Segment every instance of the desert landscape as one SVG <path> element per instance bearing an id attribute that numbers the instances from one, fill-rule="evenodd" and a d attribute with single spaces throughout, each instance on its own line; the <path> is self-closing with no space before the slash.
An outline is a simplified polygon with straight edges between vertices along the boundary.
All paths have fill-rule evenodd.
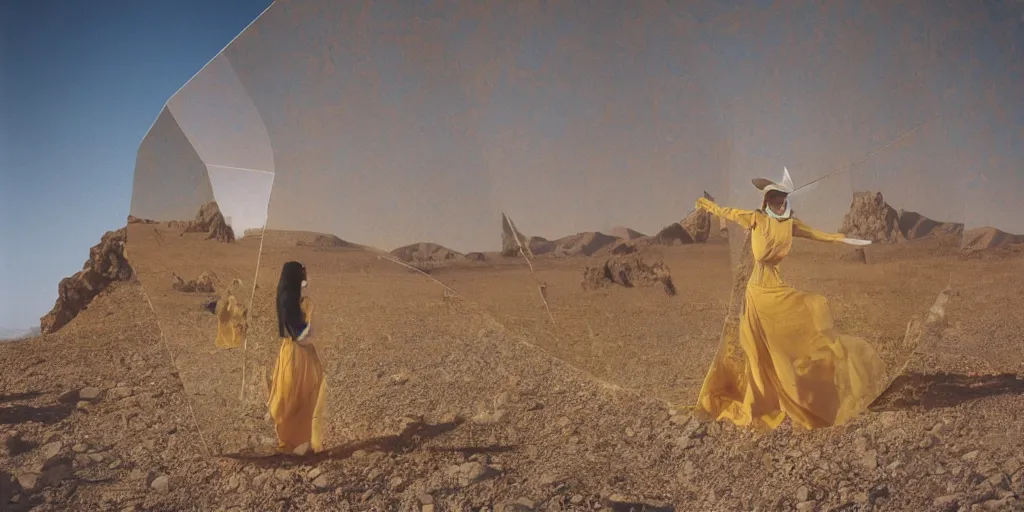
<path id="1" fill-rule="evenodd" d="M 782 271 L 792 286 L 828 296 L 839 331 L 863 337 L 879 349 L 890 373 L 871 410 L 844 426 L 805 433 L 788 425 L 762 434 L 695 417 L 690 410 L 727 326 L 742 305 L 733 291 L 744 284 L 744 232 L 698 212 L 649 236 L 626 227 L 549 239 L 521 234 L 510 217 L 495 219 L 494 248 L 463 254 L 424 240 L 395 249 L 372 248 L 331 233 L 253 230 L 236 239 L 214 202 L 205 204 L 193 219 L 160 222 L 131 217 L 126 227 L 103 236 L 80 273 L 61 282 L 55 309 L 41 319 L 41 336 L 0 345 L 3 455 L 1 504 L 9 510 L 680 510 L 1024 510 L 1024 315 L 1016 279 L 1024 272 L 1024 238 L 989 228 L 970 229 L 890 207 L 879 192 L 856 193 L 841 232 L 877 242 L 863 249 L 798 240 Z M 273 301 L 280 268 L 288 260 L 302 261 L 309 271 L 308 294 L 317 304 L 312 333 L 327 370 L 329 392 L 324 454 L 278 455 L 266 410 L 267 380 L 279 347 Z M 235 348 L 216 348 L 216 304 L 231 295 L 247 310 L 244 344 Z"/>

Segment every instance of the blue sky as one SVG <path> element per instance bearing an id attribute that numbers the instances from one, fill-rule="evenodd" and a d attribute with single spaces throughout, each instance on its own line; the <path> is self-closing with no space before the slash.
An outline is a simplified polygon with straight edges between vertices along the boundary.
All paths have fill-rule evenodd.
<path id="1" fill-rule="evenodd" d="M 177 98 L 173 114 L 207 164 L 267 169 L 257 159 L 275 167 L 269 226 L 320 231 L 387 249 L 429 240 L 463 251 L 497 249 L 501 208 L 524 232 L 552 238 L 621 224 L 650 233 L 686 214 L 702 189 L 735 206 L 756 206 L 750 177 L 778 177 L 786 164 L 798 185 L 853 161 L 933 115 L 943 116 L 912 139 L 800 197 L 796 209 L 821 229 L 837 229 L 852 189 L 882 190 L 893 205 L 944 220 L 1024 232 L 1024 215 L 1017 196 L 1024 187 L 1024 17 L 1024 5 L 1001 2 L 747 2 L 705 1 L 685 12 L 681 2 L 479 2 L 453 13 L 451 3 L 376 2 L 367 10 L 359 2 L 296 0 L 277 5 Z M 59 280 L 76 272 L 103 232 L 123 226 L 129 209 L 137 151 L 144 135 L 169 97 L 270 4 L 267 0 L 71 2 L 21 0 L 2 2 L 0 176 L 0 327 L 29 327 L 52 306 Z M 249 151 L 263 139 L 273 152 Z M 986 185 L 963 194 L 969 182 Z"/>
<path id="2" fill-rule="evenodd" d="M 130 204 L 133 172 L 138 144 L 168 98 L 270 4 L 269 0 L 181 0 L 113 1 L 6 0 L 0 3 L 0 33 L 3 37 L 0 94 L 2 127 L 0 133 L 0 280 L 0 327 L 21 328 L 38 325 L 38 318 L 52 307 L 59 280 L 81 269 L 89 250 L 105 231 L 123 227 Z"/>

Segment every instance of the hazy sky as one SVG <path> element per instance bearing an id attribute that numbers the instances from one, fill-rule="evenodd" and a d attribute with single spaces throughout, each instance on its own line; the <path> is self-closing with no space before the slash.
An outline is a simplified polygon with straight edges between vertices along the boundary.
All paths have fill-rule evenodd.
<path id="1" fill-rule="evenodd" d="M 497 249 L 501 209 L 526 233 L 554 237 L 623 225 L 650 233 L 685 215 L 702 189 L 735 206 L 756 207 L 758 199 L 748 180 L 760 176 L 777 177 L 788 165 L 798 186 L 855 160 L 930 119 L 930 123 L 897 146 L 793 199 L 800 216 L 824 229 L 837 229 L 854 189 L 882 190 L 891 204 L 942 220 L 1022 230 L 1024 219 L 1011 191 L 1021 189 L 1022 120 L 1021 8 L 1001 8 L 965 1 L 945 5 L 925 2 L 758 2 L 739 8 L 718 1 L 684 9 L 661 2 L 477 2 L 470 8 L 449 3 L 295 1 L 276 4 L 228 48 L 204 87 L 190 85 L 176 101 L 201 103 L 203 112 L 225 103 L 224 116 L 206 115 L 204 144 L 234 155 L 268 137 L 275 174 L 269 227 L 330 232 L 346 239 L 387 249 L 419 241 L 434 241 L 461 251 Z M 251 118 L 254 109 L 263 122 L 240 137 L 237 118 Z M 209 100 L 227 91 L 248 97 L 226 102 Z"/>
<path id="2" fill-rule="evenodd" d="M 994 2 L 810 2 L 695 2 L 684 9 L 681 2 L 472 2 L 459 9 L 454 3 L 290 1 L 276 4 L 168 104 L 169 131 L 151 134 L 154 148 L 177 154 L 149 168 L 177 169 L 189 191 L 201 190 L 202 165 L 238 167 L 274 172 L 270 227 L 322 231 L 387 249 L 419 241 L 434 241 L 462 251 L 498 249 L 501 209 L 509 213 L 523 232 L 551 237 L 624 225 L 649 233 L 685 215 L 702 189 L 735 206 L 756 207 L 750 177 L 778 177 L 785 164 L 799 185 L 856 159 L 929 118 L 935 120 L 899 146 L 793 200 L 800 215 L 823 229 L 836 229 L 854 188 L 880 189 L 895 207 L 916 210 L 938 219 L 1024 231 L 1024 215 L 1015 198 L 1024 185 L 1021 168 L 1024 133 L 1021 5 L 1003 7 Z M 45 9 L 47 2 L 9 2 L 3 7 L 6 33 L 4 100 L 13 109 L 11 138 L 12 208 L 32 219 L 7 228 L 7 239 L 20 242 L 3 271 L 23 298 L 0 323 L 32 323 L 52 302 L 58 279 L 75 271 L 103 231 L 121 225 L 129 203 L 136 148 L 166 99 L 265 7 L 267 2 L 168 3 L 90 3 L 88 8 Z M 146 182 L 131 209 L 194 209 L 184 200 L 162 206 Z M 170 133 L 183 136 L 191 144 L 173 152 Z"/>
<path id="3" fill-rule="evenodd" d="M 89 250 L 105 231 L 123 227 L 130 203 L 133 171 L 140 142 L 168 98 L 271 3 L 267 0 L 152 0 L 147 2 L 107 0 L 76 2 L 48 0 L 6 0 L 0 3 L 0 121 L 0 254 L 0 308 L 0 326 L 22 328 L 38 325 L 38 318 L 53 306 L 59 280 L 80 270 Z"/>

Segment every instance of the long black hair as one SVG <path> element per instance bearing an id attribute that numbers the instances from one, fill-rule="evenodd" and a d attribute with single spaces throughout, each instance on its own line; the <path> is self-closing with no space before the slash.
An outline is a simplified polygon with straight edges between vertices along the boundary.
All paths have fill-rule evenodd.
<path id="1" fill-rule="evenodd" d="M 300 262 L 290 261 L 283 265 L 277 290 L 277 309 L 279 332 L 280 337 L 289 337 L 295 341 L 306 328 L 307 324 L 300 305 L 302 285 L 306 278 L 306 269 Z"/>

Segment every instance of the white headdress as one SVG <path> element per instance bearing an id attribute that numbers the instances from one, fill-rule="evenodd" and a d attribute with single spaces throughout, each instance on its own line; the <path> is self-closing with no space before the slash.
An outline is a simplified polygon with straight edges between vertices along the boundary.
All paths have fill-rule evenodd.
<path id="1" fill-rule="evenodd" d="M 792 213 L 791 203 L 788 196 L 794 192 L 795 188 L 787 168 L 784 168 L 783 176 L 779 183 L 765 178 L 757 178 L 752 180 L 752 184 L 763 193 L 762 210 L 768 215 L 779 220 L 789 219 Z M 766 206 L 766 200 L 767 194 L 772 191 L 782 192 L 787 195 L 786 208 L 783 214 L 777 214 Z"/>

